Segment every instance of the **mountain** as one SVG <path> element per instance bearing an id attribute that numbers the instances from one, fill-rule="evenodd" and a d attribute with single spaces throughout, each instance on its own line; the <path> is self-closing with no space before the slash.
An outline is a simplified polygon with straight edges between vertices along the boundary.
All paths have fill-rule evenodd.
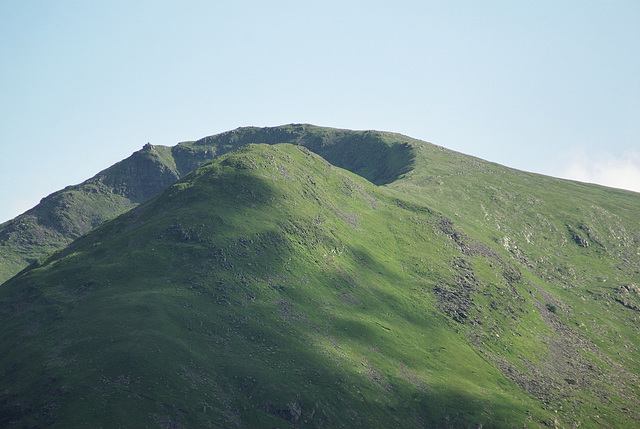
<path id="1" fill-rule="evenodd" d="M 218 147 L 222 153 L 154 196 L 26 268 L 0 286 L 0 427 L 531 427 L 636 427 L 640 425 L 638 318 L 640 314 L 640 194 L 581 184 L 518 171 L 396 134 L 293 126 L 241 129 L 187 144 L 194 150 Z"/>
<path id="2" fill-rule="evenodd" d="M 408 152 L 405 146 L 384 144 L 377 133 L 366 132 L 361 133 L 302 125 L 294 125 L 274 128 L 247 127 L 205 138 L 195 142 L 183 142 L 173 147 L 146 145 L 139 151 L 81 184 L 67 187 L 43 199 L 37 206 L 17 217 L 0 225 L 0 283 L 14 275 L 31 263 L 64 246 L 104 222 L 151 198 L 208 160 L 251 143 L 291 143 L 305 146 L 322 155 L 331 162 L 347 166 L 357 173 L 377 184 L 393 180 L 409 167 Z M 360 156 L 364 147 L 378 149 L 364 158 Z"/>
<path id="3" fill-rule="evenodd" d="M 37 206 L 17 217 L 0 225 L 0 282 L 4 281 L 31 263 L 62 247 L 105 221 L 118 215 L 155 195 L 177 181 L 185 172 L 183 168 L 194 167 L 213 157 L 202 151 L 192 151 L 188 153 L 161 146 L 148 145 L 128 158 L 101 172 L 81 184 L 67 187 L 44 198 Z M 184 165 L 178 165 L 174 156 L 175 151 L 188 160 Z"/>

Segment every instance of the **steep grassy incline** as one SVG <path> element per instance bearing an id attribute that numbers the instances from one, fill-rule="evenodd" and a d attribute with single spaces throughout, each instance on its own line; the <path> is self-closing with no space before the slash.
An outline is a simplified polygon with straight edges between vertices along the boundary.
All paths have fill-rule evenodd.
<path id="1" fill-rule="evenodd" d="M 474 291 L 469 295 L 461 321 L 474 345 L 508 377 L 526 391 L 559 409 L 558 414 L 574 424 L 591 421 L 594 427 L 627 427 L 614 419 L 623 414 L 634 418 L 633 428 L 639 424 L 638 388 L 640 333 L 638 322 L 640 315 L 640 194 L 550 178 L 475 161 L 459 154 L 452 154 L 448 159 L 459 158 L 460 168 L 456 173 L 424 174 L 428 169 L 418 169 L 390 186 L 424 205 L 435 208 L 453 221 L 457 230 L 451 237 L 465 249 L 465 237 L 484 243 L 520 267 L 519 280 L 550 332 L 542 336 L 534 335 L 532 346 L 546 350 L 538 359 L 517 349 L 513 336 L 526 335 L 529 330 L 511 331 L 491 310 L 497 304 L 485 300 Z M 451 314 L 452 293 L 439 294 L 443 308 Z M 428 146 L 425 150 L 445 154 L 450 151 Z M 599 403 L 616 404 L 604 413 Z M 474 265 L 473 272 L 477 277 L 482 268 Z M 604 414 L 612 420 L 602 421 Z"/>
<path id="2" fill-rule="evenodd" d="M 64 246 L 101 223 L 118 215 L 157 194 L 178 180 L 181 174 L 174 161 L 171 148 L 146 144 L 144 148 L 126 159 L 103 171 L 81 184 L 67 187 L 46 197 L 35 207 L 14 219 L 0 225 L 0 284 L 4 281 L 31 263 Z M 201 151 L 182 151 L 190 163 L 199 165 L 211 158 Z"/>
<path id="3" fill-rule="evenodd" d="M 414 156 L 410 143 L 414 140 L 392 134 L 366 131 L 362 132 L 324 128 L 307 125 L 289 125 L 281 127 L 267 128 L 247 127 L 205 138 L 196 142 L 184 142 L 172 147 L 145 145 L 143 149 L 79 185 L 70 186 L 43 199 L 39 205 L 12 220 L 0 225 L 0 284 L 31 263 L 66 245 L 103 222 L 116 216 L 157 194 L 210 159 L 251 143 L 289 143 L 302 145 L 321 155 L 331 163 L 354 172 L 377 184 L 392 182 L 411 169 Z"/>
<path id="4" fill-rule="evenodd" d="M 583 224 L 570 223 L 563 248 L 553 239 L 543 246 L 538 228 L 529 239 L 545 251 L 556 250 L 545 263 L 532 263 L 534 247 L 515 248 L 517 235 L 495 236 L 494 231 L 523 225 L 528 206 L 519 197 L 496 199 L 494 207 L 479 201 L 493 218 L 472 218 L 473 203 L 463 203 L 465 182 L 436 184 L 453 195 L 436 197 L 430 181 L 425 182 L 427 158 L 417 155 L 410 161 L 422 168 L 412 176 L 389 182 L 392 175 L 372 173 L 369 177 L 386 177 L 379 186 L 335 166 L 301 146 L 281 145 L 248 145 L 199 168 L 157 196 L 100 227 L 5 283 L 0 290 L 0 347 L 0 426 L 5 427 L 320 427 L 516 427 L 529 426 L 632 427 L 638 424 L 638 334 L 633 324 L 637 270 L 620 262 L 638 242 L 637 225 L 629 216 L 640 202 L 632 193 L 613 198 L 607 207 L 615 222 L 585 216 Z M 620 305 L 600 293 L 595 284 L 561 287 L 571 273 L 555 273 L 554 257 L 581 265 L 575 276 L 589 278 L 592 266 L 599 273 L 613 273 L 628 293 Z M 628 242 L 601 257 L 574 252 L 598 250 L 579 240 L 613 245 L 600 229 L 623 226 Z M 556 227 L 583 207 L 556 197 L 551 205 L 551 182 L 545 205 L 565 210 L 550 214 Z M 341 162 L 361 172 L 368 170 L 346 155 Z M 501 187 L 529 185 L 516 177 L 500 183 Z M 481 171 L 499 167 L 465 158 Z M 587 206 L 606 202 L 594 191 Z M 481 229 L 477 222 L 496 222 L 500 227 Z M 415 145 L 412 152 L 442 149 Z M 596 294 L 579 297 L 576 291 L 588 289 Z M 430 166 L 443 172 L 455 165 Z M 477 193 L 496 184 L 473 187 Z"/>
<path id="5" fill-rule="evenodd" d="M 335 129 L 303 124 L 294 124 L 271 128 L 247 127 L 204 138 L 196 142 L 191 143 L 191 147 L 213 147 L 221 154 L 252 143 L 263 143 L 270 144 L 287 143 L 303 146 L 322 157 L 330 163 L 359 175 L 377 185 L 381 185 L 393 182 L 412 170 L 416 153 L 414 145 L 430 145 L 426 143 L 397 134 L 374 131 L 356 131 Z"/>

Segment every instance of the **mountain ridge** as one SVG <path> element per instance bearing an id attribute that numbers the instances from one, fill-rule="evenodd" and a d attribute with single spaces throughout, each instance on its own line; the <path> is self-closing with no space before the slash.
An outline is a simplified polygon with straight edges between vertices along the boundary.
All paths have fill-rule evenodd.
<path id="1" fill-rule="evenodd" d="M 139 335 L 120 328 L 121 320 L 103 338 L 88 325 L 62 339 L 54 335 L 59 324 L 81 324 L 87 302 L 117 299 L 118 305 L 92 312 L 92 325 L 109 326 L 100 321 L 114 314 L 139 321 L 124 323 L 126 327 L 140 325 L 165 340 L 152 343 L 160 347 L 166 341 L 186 353 L 171 334 L 185 317 L 196 317 L 192 331 L 200 341 L 209 337 L 208 358 L 228 360 L 224 352 L 215 352 L 219 344 L 234 343 L 225 353 L 235 355 L 238 348 L 249 349 L 238 364 L 224 363 L 224 372 L 211 373 L 200 359 L 179 372 L 203 374 L 213 392 L 225 371 L 259 380 L 253 394 L 261 398 L 256 417 L 239 410 L 218 424 L 227 425 L 240 418 L 245 424 L 276 425 L 283 421 L 299 425 L 345 424 L 350 414 L 335 399 L 353 395 L 345 381 L 361 386 L 366 408 L 355 411 L 361 424 L 375 426 L 378 419 L 394 421 L 396 401 L 406 402 L 404 389 L 424 382 L 409 351 L 414 347 L 401 340 L 411 331 L 412 343 L 420 341 L 419 332 L 400 328 L 417 324 L 442 340 L 433 346 L 442 355 L 449 355 L 448 348 L 460 350 L 459 340 L 445 339 L 449 335 L 433 322 L 418 315 L 398 315 L 406 291 L 382 288 L 403 270 L 388 247 L 392 232 L 378 231 L 384 241 L 368 239 L 367 213 L 391 221 L 399 201 L 373 193 L 375 189 L 356 176 L 339 173 L 325 161 L 300 147 L 249 146 L 199 169 L 161 195 L 78 240 L 74 244 L 8 282 L 6 289 L 20 288 L 21 282 L 55 284 L 61 280 L 37 278 L 56 265 L 65 279 L 59 288 L 32 290 L 38 296 L 9 302 L 27 312 L 39 305 L 56 310 L 28 332 L 31 342 L 51 336 L 59 352 L 46 366 L 51 379 L 64 378 L 60 400 L 55 389 L 38 393 L 56 404 L 55 411 L 68 416 L 66 401 L 75 401 L 77 388 L 100 398 L 103 388 L 115 387 L 117 392 L 154 397 L 153 402 L 172 403 L 151 394 L 160 387 L 147 387 L 144 378 L 129 389 L 115 380 L 133 380 L 142 370 L 137 361 L 149 363 L 152 348 L 136 353 L 114 372 L 100 366 L 94 369 L 102 373 L 93 375 L 88 361 L 105 360 L 104 355 L 117 359 L 118 352 L 109 352 L 109 338 L 126 345 L 131 335 L 145 343 Z M 161 308 L 171 309 L 175 294 L 186 303 L 180 316 L 151 330 L 157 319 L 147 319 L 151 299 L 160 300 L 159 294 L 170 296 Z M 401 383 L 380 370 L 378 360 L 396 348 Z M 174 407 L 188 411 L 170 416 L 171 420 L 195 423 L 193 406 L 180 400 Z M 415 214 L 423 213 L 413 229 L 425 222 L 440 224 L 440 218 L 420 207 Z M 225 415 L 222 397 L 211 395 L 207 402 L 217 416 Z M 420 402 L 447 404 L 424 387 L 415 391 L 422 392 Z M 210 301 L 220 313 L 231 307 L 227 317 L 212 316 L 200 300 Z M 162 253 L 159 260 L 149 252 L 164 244 L 182 249 Z M 320 385 L 305 393 L 306 382 L 295 376 L 297 370 Z M 15 369 L 13 386 L 35 379 Z M 256 351 L 242 337 L 250 336 L 266 339 Z M 112 240 L 120 241 L 123 254 L 104 252 Z M 450 238 L 430 227 L 427 236 L 442 241 Z M 99 353 L 79 363 L 77 355 L 95 348 Z M 442 386 L 438 389 L 448 400 L 461 394 Z M 336 368 L 330 363 L 336 360 L 348 366 L 356 364 L 355 371 Z M 171 372 L 152 363 L 161 377 L 172 377 Z M 417 420 L 438 421 L 446 416 L 426 415 Z M 154 227 L 163 207 L 173 208 L 162 215 L 161 226 Z M 449 277 L 444 265 L 433 279 Z M 342 191 L 327 193 L 327 181 Z M 487 367 L 475 356 L 472 368 Z M 96 272 L 116 270 L 100 280 Z M 352 338 L 358 345 L 348 346 L 341 337 Z M 469 363 L 462 363 L 457 369 L 470 373 Z M 63 376 L 67 367 L 74 367 L 75 375 Z M 372 255 L 376 247 L 388 262 Z M 256 211 L 271 208 L 266 216 L 256 216 Z M 80 261 L 85 258 L 95 261 L 90 268 Z M 378 315 L 369 307 L 389 309 Z M 266 189 L 261 183 L 284 183 Z M 279 380 L 283 364 L 288 378 Z M 313 345 L 320 354 L 303 351 Z M 404 228 L 414 223 L 403 216 Z M 326 384 L 335 398 L 327 399 Z M 104 291 L 116 287 L 117 295 Z M 83 382 L 72 382 L 81 373 Z M 303 362 L 318 362 L 310 368 Z M 243 396 L 229 400 L 244 402 Z M 139 293 L 149 298 L 133 298 Z M 251 228 L 241 226 L 251 221 Z"/>
<path id="2" fill-rule="evenodd" d="M 373 131 L 351 132 L 347 130 L 330 129 L 303 124 L 294 124 L 273 128 L 246 127 L 203 138 L 195 142 L 185 141 L 173 147 L 146 145 L 126 159 L 113 165 L 80 184 L 69 186 L 46 197 L 36 206 L 23 214 L 0 225 L 0 283 L 32 262 L 65 245 L 105 221 L 145 201 L 207 161 L 249 143 L 256 143 L 255 139 L 276 142 L 293 142 L 311 147 L 339 164 L 349 164 L 365 177 L 373 171 L 380 177 L 368 177 L 375 182 L 390 180 L 408 169 L 408 160 L 397 154 L 406 150 L 406 146 L 391 150 L 381 141 L 374 142 L 380 151 L 373 154 L 374 170 L 366 166 L 358 159 L 359 145 L 365 140 L 388 134 Z M 339 147 L 352 146 L 347 152 L 333 150 L 337 140 Z M 389 159 L 403 165 L 395 165 L 388 168 L 379 168 L 387 163 Z"/>
<path id="3" fill-rule="evenodd" d="M 230 150 L 186 175 L 160 193 L 21 272 L 0 288 L 1 345 L 10 352 L 0 359 L 0 415 L 4 426 L 94 424 L 129 426 L 298 427 L 338 426 L 399 427 L 631 427 L 639 424 L 638 312 L 640 308 L 640 237 L 639 196 L 517 171 L 405 137 L 384 133 L 351 135 L 363 158 L 376 159 L 381 144 L 396 146 L 395 168 L 368 169 L 350 151 L 328 143 L 324 150 L 333 163 L 305 146 L 345 132 L 312 128 L 306 144 L 296 145 L 308 130 L 290 126 L 260 136 L 280 140 L 288 132 L 294 144 L 241 144 L 233 152 L 233 134 L 222 135 Z"/>

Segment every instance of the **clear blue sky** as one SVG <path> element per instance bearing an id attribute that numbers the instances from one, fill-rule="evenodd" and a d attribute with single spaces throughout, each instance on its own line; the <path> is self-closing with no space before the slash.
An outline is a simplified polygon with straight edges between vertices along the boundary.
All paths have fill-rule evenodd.
<path id="1" fill-rule="evenodd" d="M 0 222 L 20 214 L 51 192 L 82 181 L 141 148 L 146 143 L 172 145 L 243 126 L 269 126 L 301 122 L 343 128 L 394 131 L 523 170 L 640 190 L 640 2 L 611 0 L 459 1 L 452 0 L 286 1 L 142 1 L 0 0 Z"/>

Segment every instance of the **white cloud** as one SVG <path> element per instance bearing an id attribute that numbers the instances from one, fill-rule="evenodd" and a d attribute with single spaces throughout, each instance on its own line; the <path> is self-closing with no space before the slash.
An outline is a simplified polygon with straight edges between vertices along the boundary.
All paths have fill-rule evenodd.
<path id="1" fill-rule="evenodd" d="M 616 157 L 610 154 L 601 154 L 596 156 L 590 155 L 581 149 L 574 152 L 566 156 L 566 163 L 556 175 L 563 178 L 590 183 L 595 183 L 611 187 L 630 190 L 640 192 L 640 152 L 633 150 L 626 151 L 621 157 Z"/>

